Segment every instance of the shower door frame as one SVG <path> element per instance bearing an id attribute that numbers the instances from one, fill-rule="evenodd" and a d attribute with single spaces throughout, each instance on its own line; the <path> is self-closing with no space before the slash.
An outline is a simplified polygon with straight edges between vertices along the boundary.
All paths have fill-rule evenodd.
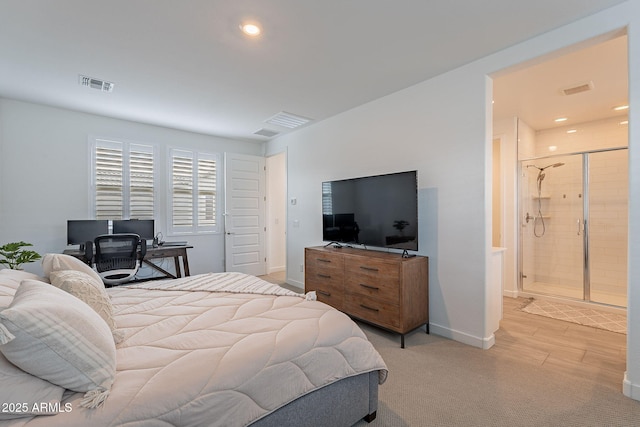
<path id="1" fill-rule="evenodd" d="M 625 150 L 628 152 L 629 146 L 620 146 L 617 147 L 562 153 L 551 155 L 518 159 L 518 174 L 517 187 L 518 191 L 517 204 L 518 220 L 517 222 L 519 230 L 518 235 L 518 269 L 517 286 L 519 294 L 526 294 L 543 295 L 548 297 L 564 299 L 569 298 L 575 301 L 614 307 L 621 307 L 605 303 L 591 300 L 591 270 L 589 252 L 589 208 L 591 196 L 589 185 L 589 156 L 592 154 Z M 583 253 L 583 268 L 582 281 L 583 297 L 581 300 L 547 293 L 542 293 L 524 289 L 524 278 L 526 277 L 524 271 L 524 240 L 522 223 L 524 219 L 523 210 L 522 191 L 523 179 L 522 166 L 524 162 L 543 160 L 551 160 L 570 156 L 582 156 L 582 209 Z"/>

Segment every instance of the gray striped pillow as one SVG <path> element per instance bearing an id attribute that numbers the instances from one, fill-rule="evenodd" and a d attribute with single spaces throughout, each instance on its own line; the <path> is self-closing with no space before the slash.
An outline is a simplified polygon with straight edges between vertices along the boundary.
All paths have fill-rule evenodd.
<path id="1" fill-rule="evenodd" d="M 87 392 L 81 406 L 91 408 L 100 406 L 107 397 L 115 377 L 116 355 L 115 345 L 109 326 L 95 311 L 81 300 L 66 292 L 50 285 L 34 280 L 23 280 L 17 290 L 10 306 L 0 312 L 0 350 L 8 360 L 26 372 L 60 386 L 78 392 Z"/>

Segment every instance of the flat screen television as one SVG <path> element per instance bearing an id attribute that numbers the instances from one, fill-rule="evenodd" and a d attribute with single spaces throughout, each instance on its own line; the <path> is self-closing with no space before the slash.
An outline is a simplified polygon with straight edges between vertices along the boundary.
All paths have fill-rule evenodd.
<path id="1" fill-rule="evenodd" d="M 376 247 L 418 251 L 417 170 L 390 174 L 322 182 L 323 240 L 327 242 L 354 244 Z"/>
<path id="2" fill-rule="evenodd" d="M 86 241 L 93 241 L 98 235 L 107 234 L 109 233 L 109 220 L 67 220 L 67 245 L 81 245 L 83 248 Z"/>
<path id="3" fill-rule="evenodd" d="M 141 239 L 147 240 L 151 240 L 155 237 L 154 228 L 154 219 L 143 220 L 134 219 L 130 220 L 113 220 L 113 234 L 130 233 L 139 235 Z"/>

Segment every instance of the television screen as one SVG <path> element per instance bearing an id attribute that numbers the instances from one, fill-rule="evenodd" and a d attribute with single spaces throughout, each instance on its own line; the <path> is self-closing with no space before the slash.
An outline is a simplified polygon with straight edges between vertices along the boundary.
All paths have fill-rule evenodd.
<path id="1" fill-rule="evenodd" d="M 113 220 L 113 234 L 131 233 L 139 235 L 141 239 L 147 240 L 151 240 L 155 237 L 154 228 L 154 219 L 144 220 L 131 219 L 133 220 Z"/>
<path id="2" fill-rule="evenodd" d="M 67 244 L 70 245 L 77 245 L 75 244 L 83 245 L 88 241 L 92 242 L 98 235 L 107 234 L 109 233 L 109 220 L 67 220 Z"/>
<path id="3" fill-rule="evenodd" d="M 325 182 L 322 183 L 323 241 L 341 243 L 351 243 L 377 247 L 411 250 L 418 250 L 417 176 L 417 171 L 397 173 Z"/>

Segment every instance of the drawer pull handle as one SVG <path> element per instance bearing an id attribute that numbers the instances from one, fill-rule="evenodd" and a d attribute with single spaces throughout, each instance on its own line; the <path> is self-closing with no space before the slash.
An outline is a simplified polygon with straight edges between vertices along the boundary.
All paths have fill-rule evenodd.
<path id="1" fill-rule="evenodd" d="M 360 286 L 368 289 L 375 290 L 379 290 L 379 287 L 371 286 L 372 285 L 362 284 L 361 282 Z"/>
<path id="2" fill-rule="evenodd" d="M 318 262 L 331 263 L 331 260 L 327 259 L 322 259 L 318 258 L 317 260 Z"/>
<path id="3" fill-rule="evenodd" d="M 324 296 L 328 296 L 327 297 L 331 296 L 331 293 L 324 291 L 320 290 L 316 290 L 316 292 Z"/>
<path id="4" fill-rule="evenodd" d="M 377 268 L 364 266 L 360 266 L 361 269 L 369 271 L 376 271 L 376 272 L 380 270 Z"/>
<path id="5" fill-rule="evenodd" d="M 376 312 L 379 312 L 379 309 L 370 307 L 362 304 L 360 304 L 360 308 L 361 307 L 368 310 Z"/>
<path id="6" fill-rule="evenodd" d="M 329 275 L 321 274 L 317 274 L 317 276 L 321 278 L 329 279 L 332 277 Z"/>

